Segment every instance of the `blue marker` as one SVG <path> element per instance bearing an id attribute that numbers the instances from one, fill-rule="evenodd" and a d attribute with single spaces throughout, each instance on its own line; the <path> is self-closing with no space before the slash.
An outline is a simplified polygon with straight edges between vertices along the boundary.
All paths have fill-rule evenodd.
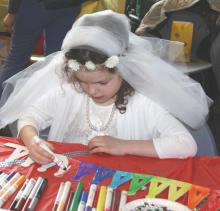
<path id="1" fill-rule="evenodd" d="M 1 180 L 0 188 L 1 190 L 3 186 L 16 174 L 16 171 L 12 171 L 8 176 Z"/>
<path id="2" fill-rule="evenodd" d="M 93 206 L 93 202 L 95 197 L 97 186 L 96 184 L 91 184 L 87 199 L 85 210 L 86 211 L 91 211 Z"/>
<path id="3" fill-rule="evenodd" d="M 79 204 L 77 211 L 84 211 L 85 209 L 87 198 L 88 196 L 88 192 L 84 191 L 83 191 Z"/>

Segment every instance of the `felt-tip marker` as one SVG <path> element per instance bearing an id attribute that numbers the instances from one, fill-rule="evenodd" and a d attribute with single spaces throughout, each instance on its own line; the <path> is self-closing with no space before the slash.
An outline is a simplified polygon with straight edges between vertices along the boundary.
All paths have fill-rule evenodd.
<path id="1" fill-rule="evenodd" d="M 21 197 L 15 207 L 15 210 L 19 210 L 20 211 L 24 205 L 26 201 L 26 200 L 30 194 L 30 193 L 35 185 L 36 184 L 36 180 L 33 178 L 31 178 L 28 183 L 26 187 L 22 193 Z"/>
<path id="2" fill-rule="evenodd" d="M 87 199 L 88 195 L 88 192 L 84 191 L 83 190 L 80 200 L 79 205 L 77 211 L 84 211 L 85 209 Z"/>
<path id="3" fill-rule="evenodd" d="M 85 211 L 91 211 L 93 206 L 93 202 L 95 197 L 97 186 L 96 184 L 91 184 L 88 195 L 86 204 Z"/>
<path id="4" fill-rule="evenodd" d="M 39 188 L 36 193 L 32 199 L 32 200 L 28 208 L 27 207 L 27 211 L 31 211 L 35 210 L 35 208 L 45 188 L 47 184 L 48 180 L 44 178 L 42 181 L 42 182 Z"/>
<path id="5" fill-rule="evenodd" d="M 8 199 L 18 188 L 18 187 L 22 185 L 22 184 L 25 180 L 25 176 L 23 175 L 21 176 L 8 188 L 0 198 L 0 209 L 3 205 Z"/>
<path id="6" fill-rule="evenodd" d="M 54 205 L 53 210 L 51 211 L 56 211 L 60 201 L 62 193 L 63 193 L 63 191 L 65 183 L 63 182 L 61 182 L 59 188 L 59 190 L 58 190 Z"/>
<path id="7" fill-rule="evenodd" d="M 24 190 L 25 189 L 27 184 L 29 181 L 29 179 L 27 179 L 24 183 L 23 185 L 15 197 L 9 208 L 9 210 L 14 210 L 16 206 L 16 205 L 20 199 Z"/>
<path id="8" fill-rule="evenodd" d="M 16 171 L 14 171 L 12 172 L 4 178 L 2 180 L 1 178 L 0 186 L 0 190 L 3 186 L 4 188 L 4 186 L 16 173 Z"/>
<path id="9" fill-rule="evenodd" d="M 8 188 L 14 183 L 15 183 L 15 182 L 21 175 L 21 174 L 17 172 L 18 173 L 14 174 L 15 175 L 11 178 L 10 179 L 2 188 L 0 191 L 0 196 L 2 196 L 3 195 L 5 191 L 7 191 Z"/>
<path id="10" fill-rule="evenodd" d="M 31 202 L 33 198 L 40 186 L 42 182 L 43 178 L 41 177 L 39 177 L 36 182 L 27 199 L 21 211 L 26 211 Z"/>
<path id="11" fill-rule="evenodd" d="M 110 187 L 107 188 L 106 198 L 105 202 L 104 211 L 110 211 L 112 202 L 113 191 L 114 190 Z"/>
<path id="12" fill-rule="evenodd" d="M 57 211 L 63 211 L 67 200 L 67 198 L 69 194 L 71 187 L 71 183 L 70 181 L 66 181 L 64 187 L 63 192 L 61 196 L 59 204 L 58 203 Z"/>

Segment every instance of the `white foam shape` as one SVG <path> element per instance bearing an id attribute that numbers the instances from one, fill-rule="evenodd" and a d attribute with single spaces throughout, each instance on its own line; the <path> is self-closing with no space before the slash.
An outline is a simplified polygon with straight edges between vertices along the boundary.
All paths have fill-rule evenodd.
<path id="1" fill-rule="evenodd" d="M 60 177 L 65 173 L 72 167 L 70 166 L 68 166 L 67 169 L 68 170 L 64 170 L 61 168 L 56 172 L 54 174 L 55 177 Z"/>
<path id="2" fill-rule="evenodd" d="M 56 154 L 55 152 L 55 154 L 59 160 L 63 160 L 62 161 L 65 166 L 67 166 L 67 170 L 64 170 L 61 168 L 60 167 L 58 171 L 54 173 L 54 176 L 59 177 L 63 175 L 70 167 L 70 165 L 68 168 L 69 163 L 68 158 L 64 155 L 60 154 Z M 44 172 L 48 169 L 54 166 L 56 166 L 56 163 L 52 162 L 52 163 L 45 164 L 40 166 L 40 167 L 36 170 L 40 172 Z"/>
<path id="3" fill-rule="evenodd" d="M 58 171 L 54 173 L 54 176 L 59 177 L 63 175 L 64 173 L 70 169 L 69 162 L 68 158 L 64 155 L 60 154 L 56 154 L 57 157 L 60 161 L 61 159 L 63 163 L 67 168 L 68 169 L 64 170 L 61 168 L 60 167 Z"/>
<path id="4" fill-rule="evenodd" d="M 44 172 L 51 167 L 56 165 L 56 163 L 52 162 L 47 164 L 41 165 L 42 166 L 37 169 L 39 172 Z"/>
<path id="5" fill-rule="evenodd" d="M 11 143 L 8 142 L 8 143 L 3 144 L 8 147 L 14 148 L 15 150 L 10 154 L 8 158 L 5 159 L 6 162 L 11 161 L 13 161 L 29 154 L 29 152 L 27 148 L 25 146 L 17 144 Z"/>
<path id="6" fill-rule="evenodd" d="M 34 161 L 29 157 L 25 160 L 25 162 L 20 165 L 23 167 L 29 167 L 34 163 L 36 162 Z"/>

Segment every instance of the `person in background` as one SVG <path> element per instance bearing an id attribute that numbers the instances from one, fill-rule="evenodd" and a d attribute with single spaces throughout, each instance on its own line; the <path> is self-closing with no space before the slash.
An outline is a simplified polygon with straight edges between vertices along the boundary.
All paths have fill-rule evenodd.
<path id="1" fill-rule="evenodd" d="M 39 163 L 44 164 L 52 161 L 52 156 L 38 145 L 42 130 L 49 129 L 49 133 L 47 139 L 67 143 L 79 143 L 87 145 L 91 153 L 106 153 L 119 156 L 128 154 L 133 155 L 164 158 L 184 158 L 196 155 L 197 146 L 193 138 L 183 124 L 193 128 L 201 127 L 206 121 L 209 110 L 209 99 L 199 84 L 177 70 L 175 65 L 163 60 L 169 49 L 174 58 L 179 55 L 179 45 L 170 41 L 149 38 L 143 39 L 130 32 L 129 20 L 124 15 L 108 10 L 92 14 L 84 15 L 75 22 L 63 41 L 62 50 L 47 57 L 45 61 L 36 63 L 15 76 L 16 82 L 13 77 L 7 82 L 14 85 L 15 89 L 0 109 L 0 128 L 6 125 L 18 120 L 18 135 L 27 147 L 33 160 Z M 44 137 L 44 143 L 54 150 Z M 177 49 L 170 49 L 177 45 Z"/>
<path id="2" fill-rule="evenodd" d="M 0 73 L 0 97 L 2 92 L 2 82 L 9 78 L 29 65 L 31 55 L 36 44 L 36 42 L 42 32 L 44 32 L 45 46 L 45 55 L 48 55 L 56 51 L 60 50 L 61 45 L 64 38 L 67 32 L 71 27 L 76 17 L 79 13 L 81 8 L 80 4 L 66 8 L 56 9 L 49 9 L 45 8 L 44 1 L 34 0 L 9 0 L 8 9 L 8 13 L 4 19 L 4 24 L 7 31 L 12 33 L 12 37 L 11 48 L 8 55 L 5 60 L 4 65 L 1 66 Z"/>

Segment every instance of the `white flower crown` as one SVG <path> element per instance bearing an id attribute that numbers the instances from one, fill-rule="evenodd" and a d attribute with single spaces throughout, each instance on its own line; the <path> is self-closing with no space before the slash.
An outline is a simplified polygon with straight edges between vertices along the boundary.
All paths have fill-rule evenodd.
<path id="1" fill-rule="evenodd" d="M 108 68 L 112 68 L 116 67 L 119 62 L 119 57 L 117 56 L 113 56 L 109 57 L 104 63 L 104 66 Z M 76 60 L 72 59 L 71 58 L 68 62 L 68 68 L 73 71 L 78 71 L 82 65 L 81 63 Z M 91 61 L 87 61 L 84 66 L 86 67 L 86 69 L 90 70 L 94 70 L 96 69 L 96 65 Z"/>

